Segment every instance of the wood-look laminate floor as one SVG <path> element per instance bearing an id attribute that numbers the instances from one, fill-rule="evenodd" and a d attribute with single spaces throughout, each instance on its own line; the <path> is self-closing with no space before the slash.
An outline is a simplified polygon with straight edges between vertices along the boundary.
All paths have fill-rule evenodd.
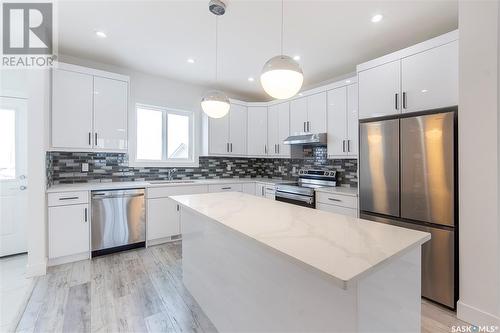
<path id="1" fill-rule="evenodd" d="M 216 332 L 215 328 L 183 285 L 181 273 L 181 242 L 174 242 L 143 249 L 135 250 L 59 266 L 49 268 L 48 274 L 38 279 L 24 313 L 17 327 L 18 332 Z M 426 301 L 422 301 L 422 332 L 429 333 L 450 332 L 451 326 L 461 324 L 451 312 Z"/>

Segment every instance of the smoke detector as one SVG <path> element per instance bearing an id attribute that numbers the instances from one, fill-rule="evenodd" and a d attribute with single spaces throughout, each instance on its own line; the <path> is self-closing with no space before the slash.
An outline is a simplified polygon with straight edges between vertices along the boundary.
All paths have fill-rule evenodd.
<path id="1" fill-rule="evenodd" d="M 225 11 L 226 11 L 226 7 L 225 3 L 219 0 L 210 0 L 209 3 L 209 10 L 215 15 L 220 16 L 224 15 Z"/>

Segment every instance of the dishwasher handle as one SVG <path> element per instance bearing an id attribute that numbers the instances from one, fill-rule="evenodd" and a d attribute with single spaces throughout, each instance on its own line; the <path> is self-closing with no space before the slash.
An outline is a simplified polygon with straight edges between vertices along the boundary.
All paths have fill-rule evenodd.
<path id="1" fill-rule="evenodd" d="M 136 197 L 140 197 L 144 196 L 144 193 L 130 194 L 122 194 L 118 195 L 116 194 L 108 195 L 97 193 L 92 195 L 92 200 L 99 200 L 113 198 L 125 198 Z"/>

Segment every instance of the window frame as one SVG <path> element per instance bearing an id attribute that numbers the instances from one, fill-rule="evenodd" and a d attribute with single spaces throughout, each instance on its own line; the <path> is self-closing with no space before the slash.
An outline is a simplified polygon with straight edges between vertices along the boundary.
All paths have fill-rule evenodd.
<path id="1" fill-rule="evenodd" d="M 141 103 L 136 103 L 134 109 L 134 126 L 131 139 L 132 143 L 130 146 L 132 151 L 128 153 L 132 157 L 129 162 L 130 166 L 145 167 L 199 167 L 199 157 L 197 153 L 196 128 L 195 111 L 190 111 L 160 106 Z M 137 148 L 138 138 L 137 134 L 138 130 L 137 128 L 138 110 L 141 109 L 145 109 L 162 112 L 162 160 L 138 159 L 137 156 Z M 189 117 L 189 135 L 188 158 L 168 158 L 168 115 L 171 114 L 185 116 Z"/>

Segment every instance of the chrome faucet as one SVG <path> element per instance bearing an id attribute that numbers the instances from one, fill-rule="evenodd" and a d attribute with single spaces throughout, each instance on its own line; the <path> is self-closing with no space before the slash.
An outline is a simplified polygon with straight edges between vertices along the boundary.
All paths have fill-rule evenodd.
<path id="1" fill-rule="evenodd" d="M 170 168 L 167 172 L 168 181 L 169 180 L 173 180 L 173 176 L 178 170 L 175 168 L 171 169 Z"/>

